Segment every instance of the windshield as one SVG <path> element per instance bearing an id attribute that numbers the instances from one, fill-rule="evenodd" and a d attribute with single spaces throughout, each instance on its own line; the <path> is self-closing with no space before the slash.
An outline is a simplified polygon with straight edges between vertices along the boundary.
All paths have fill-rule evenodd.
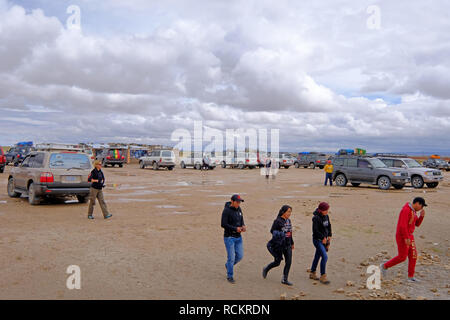
<path id="1" fill-rule="evenodd" d="M 373 167 L 376 168 L 383 168 L 387 167 L 381 160 L 377 159 L 368 159 L 368 160 Z"/>
<path id="2" fill-rule="evenodd" d="M 51 154 L 49 167 L 55 169 L 68 169 L 72 168 L 85 169 L 90 169 L 91 165 L 88 156 L 84 154 L 60 153 Z"/>
<path id="3" fill-rule="evenodd" d="M 406 165 L 410 168 L 418 168 L 423 166 L 415 160 L 413 159 L 405 159 L 402 161 L 404 161 Z"/>

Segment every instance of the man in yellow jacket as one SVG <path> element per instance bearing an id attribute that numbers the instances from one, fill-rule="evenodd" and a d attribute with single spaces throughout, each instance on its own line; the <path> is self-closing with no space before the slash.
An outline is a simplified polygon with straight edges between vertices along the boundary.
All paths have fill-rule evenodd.
<path id="1" fill-rule="evenodd" d="M 325 181 L 324 185 L 326 186 L 329 179 L 330 185 L 331 187 L 332 185 L 332 178 L 333 166 L 331 160 L 328 160 L 326 165 L 324 166 L 324 170 L 326 174 Z"/>

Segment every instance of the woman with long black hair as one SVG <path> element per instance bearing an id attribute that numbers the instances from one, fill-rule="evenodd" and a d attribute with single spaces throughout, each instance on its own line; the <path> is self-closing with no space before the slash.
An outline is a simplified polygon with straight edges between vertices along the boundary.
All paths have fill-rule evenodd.
<path id="1" fill-rule="evenodd" d="M 263 268 L 262 274 L 264 279 L 266 278 L 268 273 L 271 269 L 280 265 L 284 255 L 285 264 L 281 283 L 290 286 L 294 285 L 288 281 L 288 277 L 292 261 L 292 251 L 294 248 L 294 242 L 292 236 L 292 226 L 290 218 L 292 211 L 292 207 L 288 205 L 283 205 L 279 212 L 277 217 L 274 221 L 270 231 L 272 234 L 272 239 L 268 242 L 267 247 L 269 251 L 274 257 L 274 261 Z"/>

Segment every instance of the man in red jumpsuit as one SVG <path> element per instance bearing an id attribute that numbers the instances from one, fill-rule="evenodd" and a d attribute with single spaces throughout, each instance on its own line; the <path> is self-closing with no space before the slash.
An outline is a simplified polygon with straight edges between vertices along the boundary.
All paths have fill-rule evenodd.
<path id="1" fill-rule="evenodd" d="M 388 269 L 396 265 L 405 261 L 408 256 L 409 260 L 408 269 L 408 280 L 412 282 L 418 281 L 414 276 L 415 268 L 417 257 L 417 251 L 413 234 L 415 227 L 420 227 L 425 215 L 424 207 L 427 206 L 424 199 L 420 197 L 416 197 L 413 201 L 412 204 L 408 203 L 405 204 L 400 213 L 396 233 L 396 240 L 398 248 L 398 255 L 385 263 L 380 265 L 383 277 L 385 277 Z"/>

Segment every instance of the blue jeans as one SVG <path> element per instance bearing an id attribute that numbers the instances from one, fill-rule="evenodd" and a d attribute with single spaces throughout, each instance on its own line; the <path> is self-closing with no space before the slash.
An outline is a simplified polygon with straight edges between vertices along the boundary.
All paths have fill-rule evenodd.
<path id="1" fill-rule="evenodd" d="M 331 187 L 332 185 L 332 173 L 326 173 L 325 181 L 324 185 L 326 186 L 329 179 L 330 185 Z"/>
<path id="2" fill-rule="evenodd" d="M 237 238 L 233 237 L 224 237 L 224 241 L 227 252 L 227 263 L 226 261 L 227 277 L 232 279 L 233 275 L 233 268 L 238 262 L 242 260 L 243 256 L 243 242 L 242 237 Z"/>
<path id="3" fill-rule="evenodd" d="M 319 260 L 321 257 L 320 271 L 321 275 L 326 274 L 326 265 L 328 258 L 326 250 L 324 244 L 319 240 L 313 239 L 313 243 L 316 249 L 316 250 L 313 262 L 311 268 L 311 272 L 315 272 L 316 271 Z"/>

